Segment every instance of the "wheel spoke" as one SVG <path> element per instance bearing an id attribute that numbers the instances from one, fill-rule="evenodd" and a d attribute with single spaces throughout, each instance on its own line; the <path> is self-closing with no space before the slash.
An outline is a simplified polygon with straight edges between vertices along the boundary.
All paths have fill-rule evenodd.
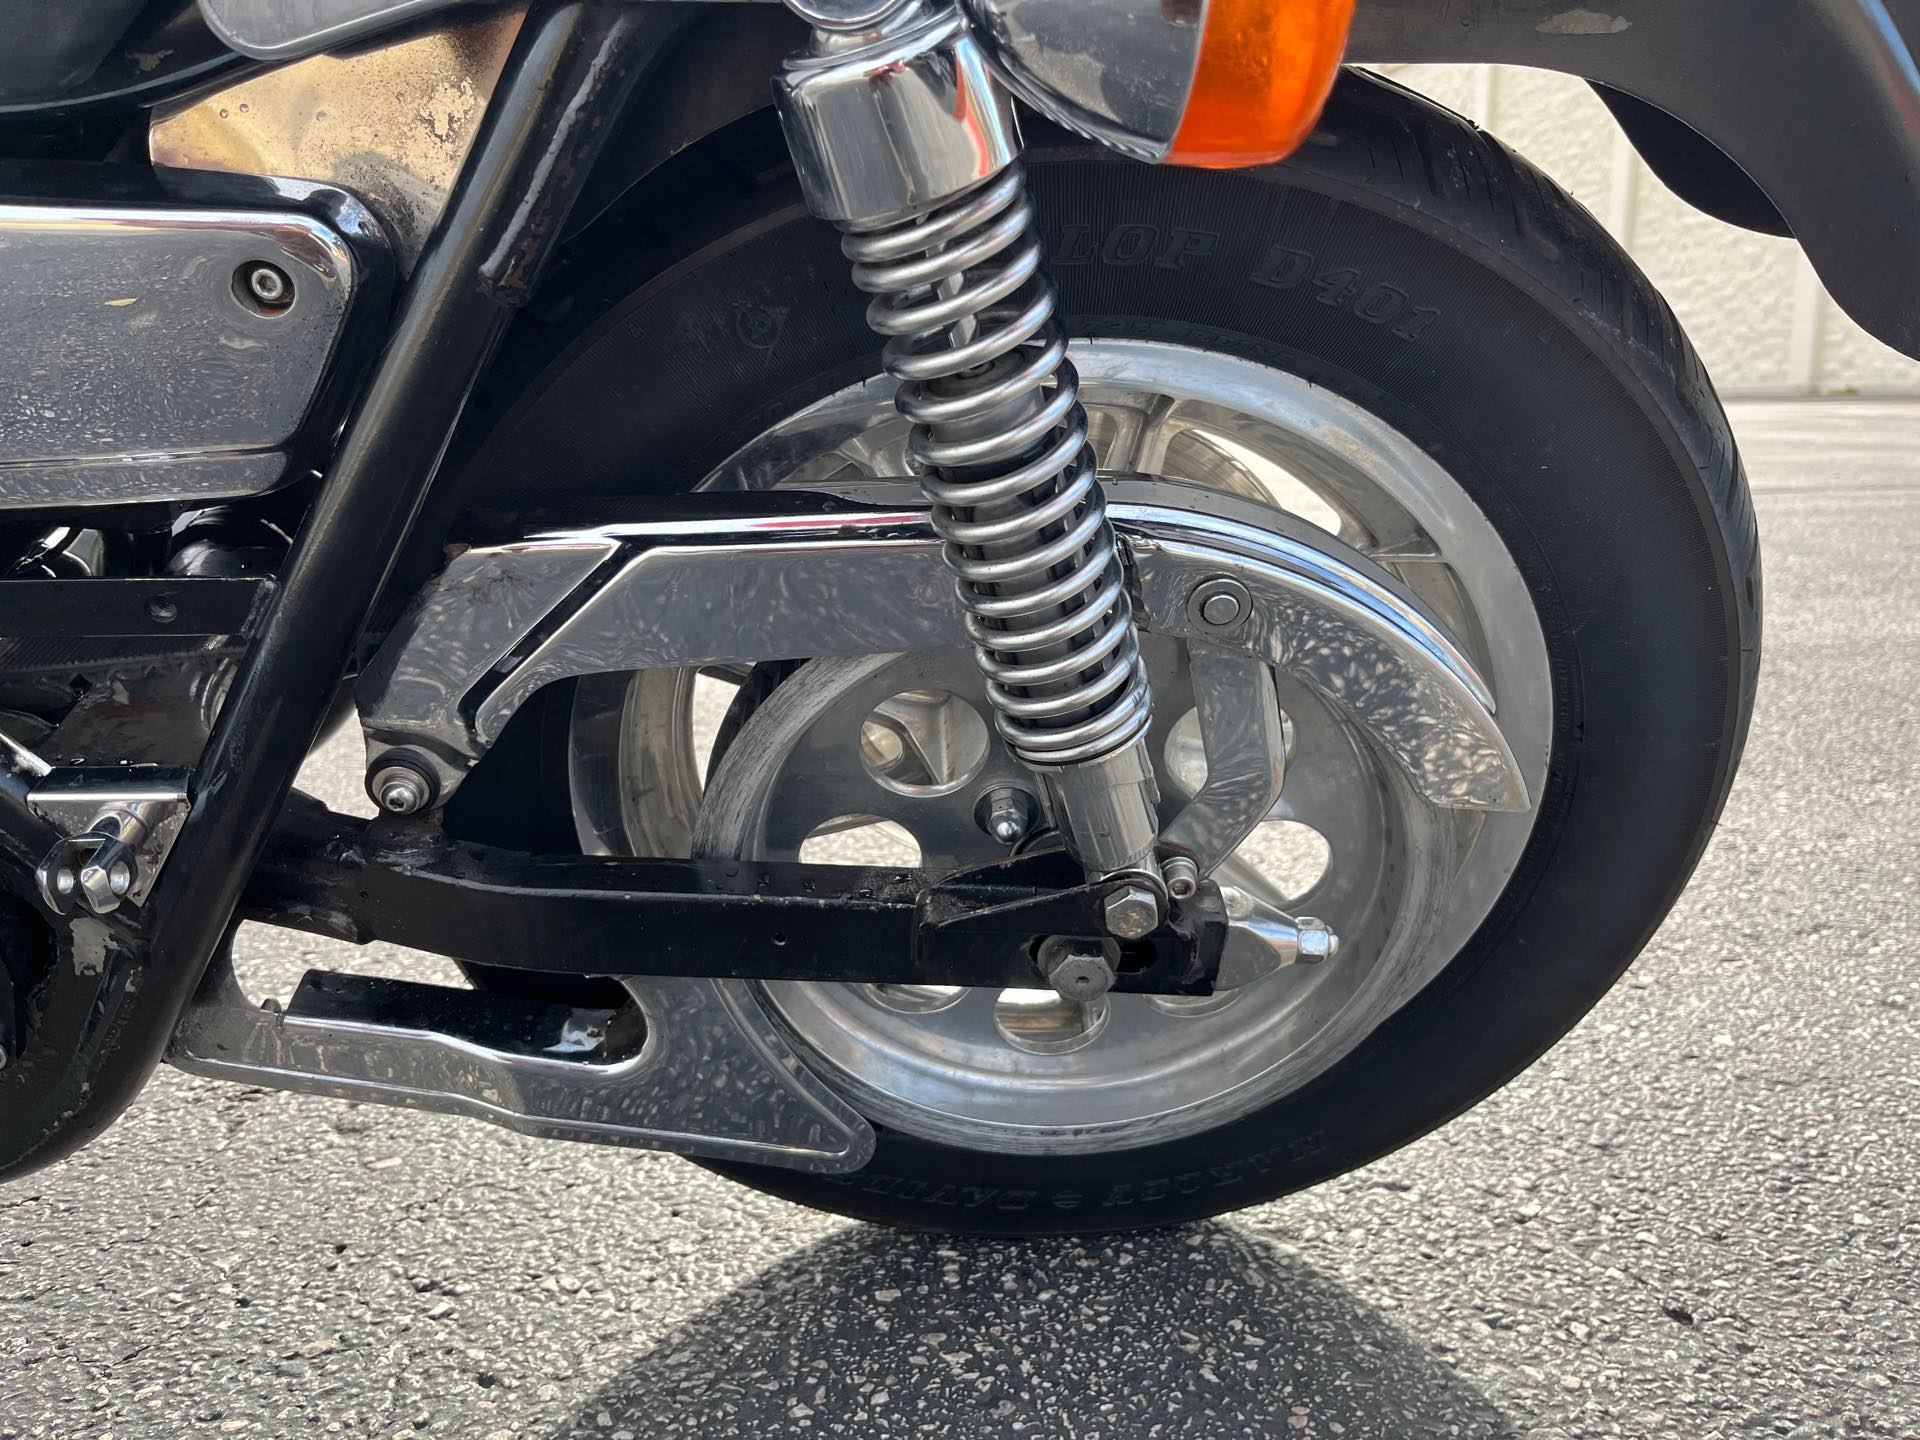
<path id="1" fill-rule="evenodd" d="M 1172 396 L 1158 395 L 1151 397 L 1145 409 L 1133 412 L 1136 417 L 1122 439 L 1109 447 L 1109 453 L 1103 458 L 1107 469 L 1121 473 L 1157 474 L 1164 465 L 1167 446 L 1175 432 L 1169 429 L 1169 422 L 1178 403 Z"/>
<path id="2" fill-rule="evenodd" d="M 1005 1045 L 995 1021 L 995 1009 L 1002 992 L 995 987 L 962 987 L 960 996 L 950 1004 L 934 1010 L 910 1015 L 913 1025 L 928 1038 L 953 1047 L 990 1051 Z M 861 987 L 865 1004 L 889 1011 L 884 995 L 876 994 L 882 987 Z"/>
<path id="3" fill-rule="evenodd" d="M 1364 557 L 1383 565 L 1393 566 L 1411 564 L 1445 563 L 1444 557 L 1433 541 L 1425 535 L 1404 535 L 1395 539 L 1377 540 L 1370 544 L 1357 547 Z"/>

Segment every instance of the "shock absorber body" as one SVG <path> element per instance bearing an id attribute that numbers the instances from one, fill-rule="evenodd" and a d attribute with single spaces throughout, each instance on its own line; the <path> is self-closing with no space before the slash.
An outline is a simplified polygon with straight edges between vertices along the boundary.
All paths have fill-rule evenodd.
<path id="1" fill-rule="evenodd" d="M 1043 782 L 1067 847 L 1093 877 L 1138 876 L 1158 892 L 1156 790 L 1145 741 L 1152 705 L 1117 543 L 1108 523 L 1078 386 L 1027 195 L 1012 107 L 956 8 L 916 0 L 880 0 L 854 14 L 858 1 L 792 0 L 817 27 L 812 47 L 788 60 L 775 89 L 809 207 L 840 226 L 856 285 L 872 296 L 867 321 L 884 338 L 883 365 L 899 382 L 896 405 L 913 424 L 911 450 L 958 588 L 1000 736 Z"/>

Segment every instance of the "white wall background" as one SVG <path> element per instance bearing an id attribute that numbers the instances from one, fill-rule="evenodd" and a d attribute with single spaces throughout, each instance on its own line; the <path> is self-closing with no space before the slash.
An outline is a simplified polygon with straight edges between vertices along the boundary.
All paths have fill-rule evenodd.
<path id="1" fill-rule="evenodd" d="M 1645 167 L 1607 110 L 1584 82 L 1555 73 L 1499 66 L 1404 66 L 1377 68 L 1472 120 L 1545 170 L 1603 222 L 1668 298 L 1723 395 L 1920 394 L 1920 366 L 1867 335 L 1832 303 L 1794 241 L 1740 230 L 1707 217 L 1680 201 Z"/>

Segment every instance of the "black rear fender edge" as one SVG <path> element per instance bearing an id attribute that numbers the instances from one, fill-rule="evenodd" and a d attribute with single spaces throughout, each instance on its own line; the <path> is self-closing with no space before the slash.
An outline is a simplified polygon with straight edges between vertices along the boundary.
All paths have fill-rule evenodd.
<path id="1" fill-rule="evenodd" d="M 1732 224 L 1797 237 L 1834 300 L 1863 328 L 1901 352 L 1920 359 L 1920 74 L 1903 35 L 1920 34 L 1919 0 L 1549 0 L 1360 0 L 1347 59 L 1357 63 L 1500 63 L 1560 71 L 1593 82 L 1659 177 L 1691 204 Z M 677 152 L 770 103 L 769 76 L 804 34 L 801 24 L 780 5 L 723 5 L 691 29 L 658 84 L 642 97 L 575 217 L 583 225 Z"/>
<path id="2" fill-rule="evenodd" d="M 1771 203 L 1840 307 L 1866 330 L 1903 353 L 1920 359 L 1920 76 L 1904 36 L 1920 35 L 1920 0 L 1580 0 L 1458 0 L 1443 7 L 1430 0 L 1361 0 L 1348 59 L 1374 63 L 1502 63 L 1561 71 L 1633 97 L 1680 121 L 1737 165 Z M 1679 172 L 1657 148 L 1648 163 L 1672 185 Z M 1731 220 L 1706 194 L 1682 195 Z M 1650 127 L 1628 125 L 1637 144 Z"/>

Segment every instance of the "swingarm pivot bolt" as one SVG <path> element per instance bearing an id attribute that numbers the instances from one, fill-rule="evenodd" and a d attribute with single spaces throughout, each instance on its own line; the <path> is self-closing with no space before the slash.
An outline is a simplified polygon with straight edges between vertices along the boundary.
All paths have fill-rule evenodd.
<path id="1" fill-rule="evenodd" d="M 1108 932 L 1121 939 L 1136 940 L 1151 934 L 1161 923 L 1159 899 L 1146 885 L 1129 883 L 1121 885 L 1108 894 L 1103 904 L 1103 916 Z"/>

